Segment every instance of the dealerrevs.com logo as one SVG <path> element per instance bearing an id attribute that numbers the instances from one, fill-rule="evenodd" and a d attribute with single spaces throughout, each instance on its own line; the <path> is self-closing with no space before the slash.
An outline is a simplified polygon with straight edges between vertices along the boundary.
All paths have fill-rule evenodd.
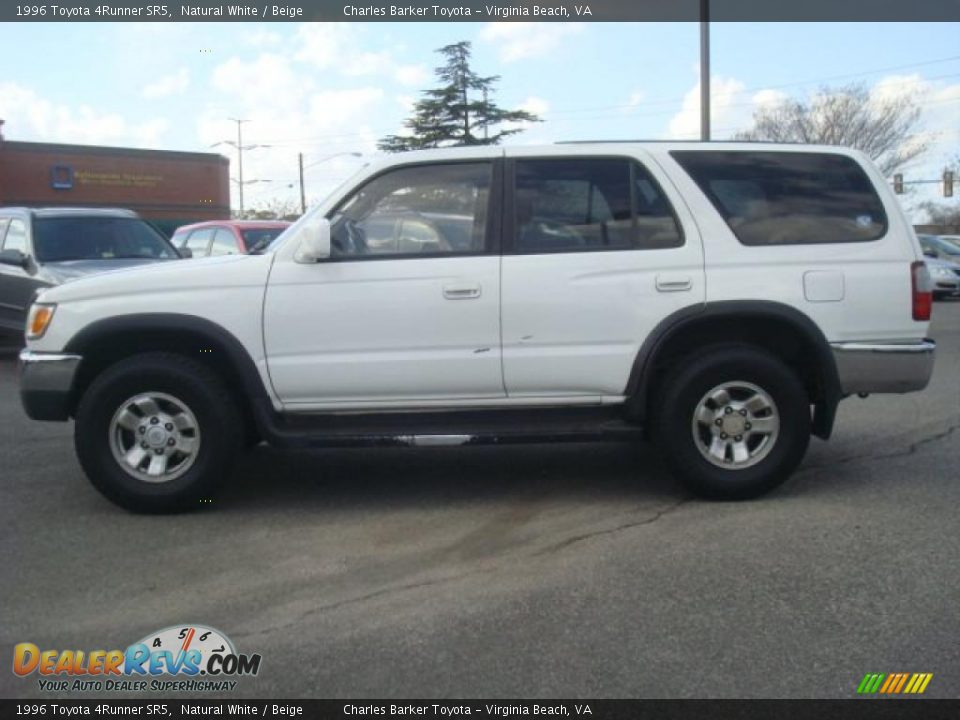
<path id="1" fill-rule="evenodd" d="M 24 678 L 37 674 L 38 688 L 42 691 L 186 691 L 227 691 L 235 689 L 238 681 L 234 677 L 256 676 L 260 669 L 261 654 L 238 654 L 232 641 L 223 633 L 210 627 L 195 624 L 169 627 L 151 634 L 122 650 L 70 650 L 42 649 L 31 642 L 19 643 L 14 648 L 13 673 Z"/>

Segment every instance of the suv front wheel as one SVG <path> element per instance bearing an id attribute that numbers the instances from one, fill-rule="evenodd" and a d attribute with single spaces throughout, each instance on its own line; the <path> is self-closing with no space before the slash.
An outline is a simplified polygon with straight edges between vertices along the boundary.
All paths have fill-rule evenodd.
<path id="1" fill-rule="evenodd" d="M 724 345 L 707 348 L 682 362 L 665 380 L 656 407 L 654 436 L 674 474 L 697 494 L 718 499 L 743 499 L 758 496 L 781 484 L 797 466 L 806 452 L 810 435 L 810 400 L 797 374 L 777 357 L 759 348 L 745 345 Z"/>
<path id="2" fill-rule="evenodd" d="M 111 501 L 129 510 L 141 512 L 169 512 L 201 507 L 210 502 L 221 479 L 228 475 L 242 446 L 241 420 L 235 403 L 219 378 L 204 365 L 177 354 L 148 353 L 124 359 L 102 372 L 85 392 L 77 409 L 75 428 L 75 446 L 81 465 L 93 485 Z"/>

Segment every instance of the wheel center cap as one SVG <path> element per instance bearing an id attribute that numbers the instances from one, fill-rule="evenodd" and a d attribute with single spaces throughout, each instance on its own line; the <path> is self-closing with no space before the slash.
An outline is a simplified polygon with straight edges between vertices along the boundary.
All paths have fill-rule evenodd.
<path id="1" fill-rule="evenodd" d="M 736 413 L 723 417 L 723 429 L 727 434 L 738 435 L 742 434 L 745 428 L 745 418 L 737 413 Z"/>
<path id="2" fill-rule="evenodd" d="M 165 430 L 162 427 L 154 426 L 147 430 L 145 438 L 148 444 L 153 447 L 160 447 L 166 444 L 167 434 Z"/>

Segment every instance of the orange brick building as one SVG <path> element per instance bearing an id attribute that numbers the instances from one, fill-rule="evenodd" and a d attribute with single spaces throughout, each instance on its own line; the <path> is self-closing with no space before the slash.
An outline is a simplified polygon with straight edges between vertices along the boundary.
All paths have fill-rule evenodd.
<path id="1" fill-rule="evenodd" d="M 229 218 L 229 160 L 219 154 L 163 151 L 107 147 L 6 141 L 0 138 L 0 206 L 56 206 L 119 207 L 133 209 L 169 235 L 177 226 L 194 222 Z"/>

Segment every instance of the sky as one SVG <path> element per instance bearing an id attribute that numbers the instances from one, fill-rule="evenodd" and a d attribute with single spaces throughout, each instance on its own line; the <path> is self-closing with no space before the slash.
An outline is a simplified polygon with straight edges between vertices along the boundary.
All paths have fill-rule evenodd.
<path id="1" fill-rule="evenodd" d="M 508 140 L 512 144 L 534 144 L 577 139 L 696 139 L 699 134 L 699 27 L 697 23 L 250 23 L 46 23 L 0 24 L 0 114 L 6 139 L 220 152 L 231 159 L 231 173 L 236 177 L 236 150 L 216 142 L 236 139 L 237 126 L 229 118 L 243 118 L 243 144 L 262 145 L 244 153 L 244 179 L 261 181 L 244 186 L 247 208 L 299 202 L 297 154 L 304 153 L 308 204 L 318 201 L 377 153 L 376 141 L 399 130 L 421 91 L 433 85 L 438 47 L 465 39 L 473 44 L 473 67 L 480 75 L 501 75 L 495 98 L 504 108 L 529 110 L 544 119 Z M 960 23 L 714 23 L 711 27 L 713 138 L 722 139 L 750 126 L 753 110 L 786 97 L 807 98 L 819 88 L 856 81 L 865 83 L 875 98 L 912 93 L 923 109 L 919 133 L 931 146 L 926 154 L 901 170 L 908 181 L 938 179 L 948 159 L 960 152 Z M 942 200 L 935 185 L 919 186 L 903 200 L 909 212 L 923 199 L 960 203 L 960 188 L 952 200 Z"/>

